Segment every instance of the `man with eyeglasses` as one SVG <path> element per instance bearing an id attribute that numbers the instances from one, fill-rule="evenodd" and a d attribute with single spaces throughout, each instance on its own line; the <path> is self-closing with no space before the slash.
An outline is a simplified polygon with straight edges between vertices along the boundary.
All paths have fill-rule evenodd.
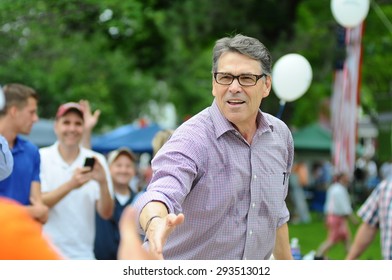
<path id="1" fill-rule="evenodd" d="M 240 35 L 226 37 L 217 41 L 213 51 L 212 80 L 212 94 L 214 98 L 212 105 L 181 125 L 152 160 L 153 176 L 146 192 L 134 203 L 141 233 L 146 235 L 146 246 L 157 258 L 165 259 L 269 259 L 273 253 L 274 259 L 292 259 L 289 243 L 288 227 L 289 213 L 285 201 L 288 190 L 288 179 L 293 161 L 293 138 L 288 128 L 280 119 L 259 110 L 262 99 L 269 95 L 272 83 L 271 72 L 272 59 L 268 49 L 257 39 Z"/>

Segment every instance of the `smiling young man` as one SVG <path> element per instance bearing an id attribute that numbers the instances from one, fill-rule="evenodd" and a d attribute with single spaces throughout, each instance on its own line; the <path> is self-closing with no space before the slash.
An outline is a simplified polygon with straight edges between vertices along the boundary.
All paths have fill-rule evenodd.
<path id="1" fill-rule="evenodd" d="M 290 216 L 285 201 L 288 189 L 288 180 L 293 160 L 293 143 L 292 136 L 287 126 L 277 118 L 260 110 L 261 100 L 269 95 L 272 83 L 271 72 L 272 59 L 267 48 L 257 39 L 240 35 L 218 39 L 213 51 L 212 82 L 212 93 L 214 100 L 210 106 L 180 126 L 152 160 L 153 177 L 145 193 L 139 197 L 135 204 L 141 232 L 145 232 L 147 239 L 146 245 L 157 257 L 167 259 L 268 259 L 274 254 L 275 259 L 292 259 L 290 251 L 287 222 Z"/>
<path id="2" fill-rule="evenodd" d="M 55 133 L 57 137 L 57 141 L 54 145 L 40 149 L 41 161 L 41 175 L 43 200 L 50 208 L 48 220 L 44 227 L 44 231 L 66 259 L 95 259 L 93 250 L 95 231 L 95 210 L 103 219 L 109 219 L 113 212 L 113 200 L 112 196 L 113 190 L 112 182 L 106 160 L 103 155 L 82 147 L 81 142 L 84 129 L 83 108 L 77 103 L 70 102 L 62 105 L 58 109 L 55 122 Z M 95 162 L 92 168 L 84 166 L 85 159 L 91 157 L 95 158 Z"/>

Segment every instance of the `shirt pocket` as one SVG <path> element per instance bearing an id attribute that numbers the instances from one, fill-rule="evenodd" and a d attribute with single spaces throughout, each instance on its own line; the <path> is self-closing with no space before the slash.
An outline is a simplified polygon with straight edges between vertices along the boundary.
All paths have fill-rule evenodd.
<path id="1" fill-rule="evenodd" d="M 268 174 L 263 174 L 261 180 L 261 185 L 259 197 L 260 197 L 260 203 L 259 216 L 267 216 L 277 220 L 281 216 L 284 211 L 285 206 L 285 202 L 287 183 L 287 174 L 283 176 L 283 171 L 282 173 Z"/>

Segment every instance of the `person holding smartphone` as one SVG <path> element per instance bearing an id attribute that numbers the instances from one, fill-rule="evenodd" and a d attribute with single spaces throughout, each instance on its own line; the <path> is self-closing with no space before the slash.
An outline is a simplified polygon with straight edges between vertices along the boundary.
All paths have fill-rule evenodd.
<path id="1" fill-rule="evenodd" d="M 50 207 L 49 218 L 44 227 L 44 231 L 66 259 L 95 259 L 93 250 L 95 231 L 95 210 L 104 219 L 109 219 L 112 215 L 114 206 L 112 181 L 106 160 L 103 155 L 81 146 L 81 142 L 84 130 L 84 121 L 83 110 L 79 103 L 70 102 L 61 105 L 58 109 L 56 116 L 54 128 L 57 139 L 56 143 L 51 146 L 40 149 L 41 161 L 41 180 L 44 203 Z"/>

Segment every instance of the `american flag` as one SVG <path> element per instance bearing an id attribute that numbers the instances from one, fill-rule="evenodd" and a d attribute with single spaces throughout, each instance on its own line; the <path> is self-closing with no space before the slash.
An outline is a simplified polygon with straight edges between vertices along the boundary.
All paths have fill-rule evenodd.
<path id="1" fill-rule="evenodd" d="M 333 93 L 331 105 L 331 120 L 333 136 L 332 158 L 335 172 L 348 172 L 348 174 L 353 174 L 356 157 L 357 129 L 357 111 L 359 102 L 360 76 L 361 69 L 362 49 L 361 45 L 363 29 L 363 23 L 353 28 L 346 28 L 344 33 L 344 44 L 346 55 L 341 67 L 335 70 L 334 78 Z"/>

